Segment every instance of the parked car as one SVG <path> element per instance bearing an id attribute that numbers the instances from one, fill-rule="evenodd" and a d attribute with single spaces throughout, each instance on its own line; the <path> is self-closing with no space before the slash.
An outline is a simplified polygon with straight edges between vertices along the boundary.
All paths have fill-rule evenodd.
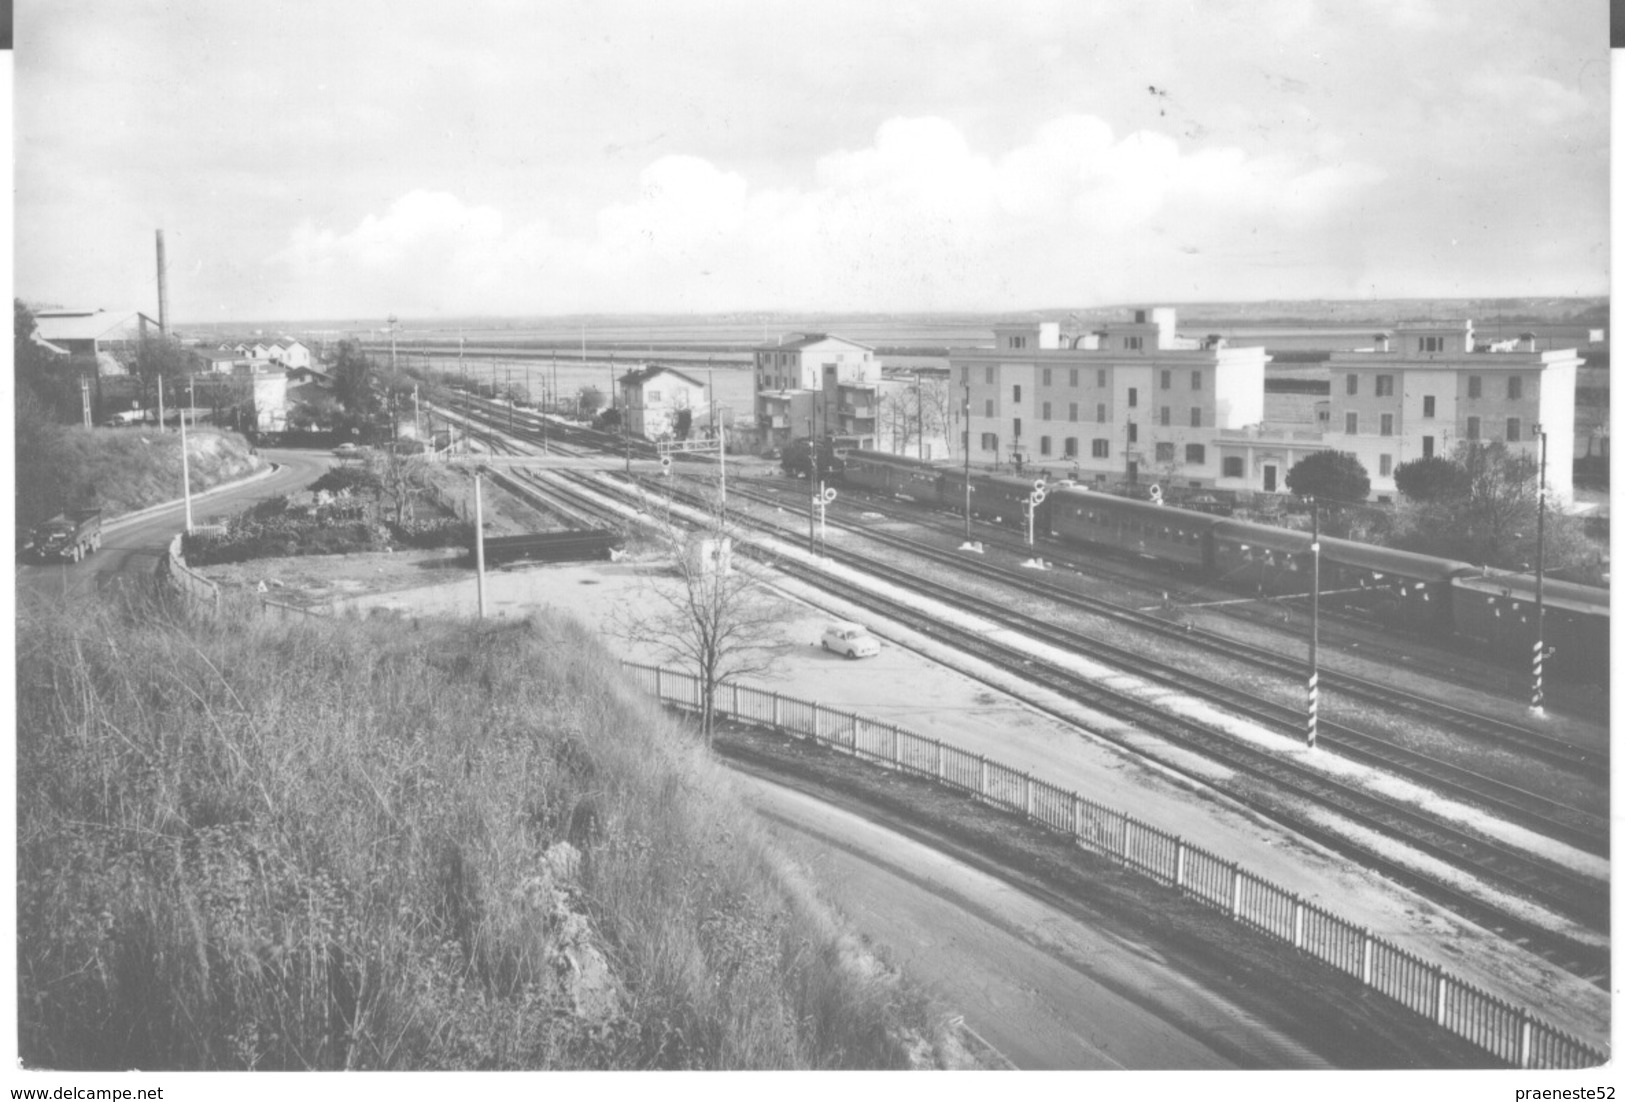
<path id="1" fill-rule="evenodd" d="M 362 455 L 365 449 L 352 442 L 346 442 L 341 444 L 333 449 L 333 454 L 340 458 L 355 458 Z"/>
<path id="2" fill-rule="evenodd" d="M 849 622 L 835 622 L 826 627 L 820 641 L 823 649 L 839 654 L 851 659 L 876 656 L 881 649 L 878 641 L 861 625 Z"/>

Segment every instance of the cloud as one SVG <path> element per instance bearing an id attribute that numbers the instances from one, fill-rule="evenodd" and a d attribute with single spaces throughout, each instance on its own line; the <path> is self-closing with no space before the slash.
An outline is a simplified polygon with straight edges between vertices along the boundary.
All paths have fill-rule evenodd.
<path id="1" fill-rule="evenodd" d="M 1072 280 L 1086 258 L 1103 293 L 1112 294 L 1112 267 L 1143 274 L 1164 252 L 1190 258 L 1193 240 L 1207 253 L 1224 241 L 1232 224 L 1302 234 L 1330 220 L 1383 173 L 1359 163 L 1321 164 L 1276 154 L 1255 156 L 1235 147 L 1190 150 L 1166 134 L 1145 130 L 1119 137 L 1098 117 L 1071 115 L 1049 120 L 1011 149 L 978 151 L 955 125 L 938 117 L 898 117 L 879 125 L 870 145 L 827 153 L 811 164 L 807 186 L 755 188 L 745 176 L 689 154 L 664 156 L 643 167 L 634 193 L 603 207 L 586 234 L 558 237 L 540 223 L 509 228 L 501 212 L 441 192 L 413 191 L 341 234 L 303 224 L 275 260 L 355 313 L 405 310 L 564 312 L 578 310 L 717 310 L 747 308 L 933 309 L 1015 304 L 1025 296 L 1052 297 L 1057 272 Z"/>
<path id="2" fill-rule="evenodd" d="M 1470 95 L 1486 102 L 1496 111 L 1516 111 L 1542 126 L 1553 126 L 1586 116 L 1591 112 L 1591 102 L 1585 94 L 1548 77 L 1516 73 L 1497 69 L 1480 72 L 1467 80 L 1465 89 Z"/>

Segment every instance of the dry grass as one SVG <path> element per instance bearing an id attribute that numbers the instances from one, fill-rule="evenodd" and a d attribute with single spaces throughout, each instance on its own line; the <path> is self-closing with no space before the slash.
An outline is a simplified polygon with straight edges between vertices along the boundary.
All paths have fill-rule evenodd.
<path id="1" fill-rule="evenodd" d="M 348 621 L 282 626 L 200 621 L 145 607 L 74 614 L 31 608 L 19 617 L 18 836 L 20 1049 L 29 1065 L 65 1068 L 769 1068 L 907 1066 L 909 1038 L 935 1037 L 930 1007 L 859 949 L 771 847 L 692 736 L 615 681 L 611 659 L 576 625 L 529 621 L 499 626 Z M 617 979 L 622 1013 L 603 1019 L 571 1013 L 557 914 L 537 905 L 532 890 L 547 847 L 568 839 L 584 852 L 576 899 Z"/>

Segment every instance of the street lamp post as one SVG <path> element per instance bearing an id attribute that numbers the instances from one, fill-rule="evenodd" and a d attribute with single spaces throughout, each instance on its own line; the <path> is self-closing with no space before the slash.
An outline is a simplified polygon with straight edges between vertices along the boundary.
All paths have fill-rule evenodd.
<path id="1" fill-rule="evenodd" d="M 964 484 L 965 492 L 964 511 L 965 539 L 969 543 L 971 535 L 971 507 L 970 444 L 971 431 L 970 410 L 970 390 L 968 379 L 965 386 L 964 415 L 965 430 L 964 443 Z"/>
<path id="2" fill-rule="evenodd" d="M 1532 678 L 1530 714 L 1537 717 L 1544 715 L 1543 661 L 1545 656 L 1544 631 L 1544 535 L 1546 504 L 1546 478 L 1547 434 L 1542 425 L 1536 424 L 1534 428 L 1539 440 L 1540 449 L 1537 523 L 1537 544 L 1535 566 L 1535 637 L 1532 653 Z"/>

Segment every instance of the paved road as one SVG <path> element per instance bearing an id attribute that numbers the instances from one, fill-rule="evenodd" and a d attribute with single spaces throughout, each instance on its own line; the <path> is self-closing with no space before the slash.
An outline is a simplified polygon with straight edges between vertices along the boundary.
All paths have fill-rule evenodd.
<path id="1" fill-rule="evenodd" d="M 1090 926 L 1070 914 L 918 842 L 801 793 L 741 773 L 741 786 L 780 840 L 814 869 L 822 886 L 861 932 L 886 947 L 888 958 L 964 1014 L 968 1025 L 1022 1069 L 1177 1069 L 1326 1067 L 1324 1060 L 1215 991 L 1173 970 L 1152 949 Z"/>
<path id="2" fill-rule="evenodd" d="M 177 502 L 134 519 L 110 521 L 105 527 L 102 548 L 77 564 L 16 564 L 16 583 L 19 594 L 28 591 L 44 597 L 81 596 L 112 585 L 119 576 L 150 578 L 168 541 L 184 527 L 184 503 Z M 237 511 L 256 501 L 305 487 L 333 462 L 330 454 L 323 451 L 267 449 L 260 454 L 280 467 L 269 475 L 193 498 L 194 522 L 206 516 Z"/>

